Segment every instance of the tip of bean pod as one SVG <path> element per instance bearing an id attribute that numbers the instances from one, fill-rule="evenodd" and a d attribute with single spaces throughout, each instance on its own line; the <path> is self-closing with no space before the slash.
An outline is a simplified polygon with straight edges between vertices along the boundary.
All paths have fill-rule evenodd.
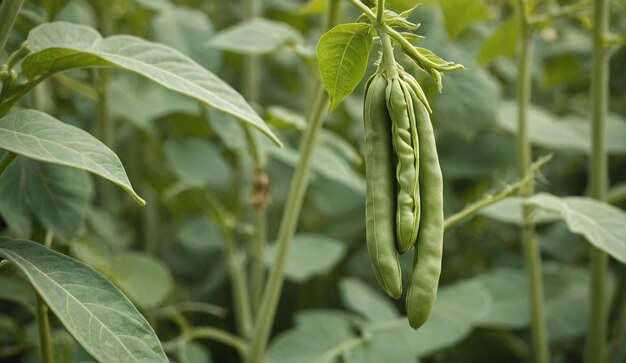
<path id="1" fill-rule="evenodd" d="M 425 323 L 427 319 L 419 318 L 421 319 L 413 318 L 409 317 L 409 323 L 412 328 L 416 330 L 420 328 Z"/>

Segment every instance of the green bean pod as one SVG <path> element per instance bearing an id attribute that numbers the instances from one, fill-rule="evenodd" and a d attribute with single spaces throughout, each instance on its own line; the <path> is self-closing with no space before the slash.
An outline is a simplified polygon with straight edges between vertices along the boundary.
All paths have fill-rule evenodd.
<path id="1" fill-rule="evenodd" d="M 387 294 L 396 299 L 400 298 L 402 294 L 402 277 L 396 249 L 395 220 L 394 216 L 395 208 L 395 181 L 393 177 L 393 153 L 391 139 L 391 121 L 386 107 L 385 92 L 387 81 L 385 77 L 381 72 L 377 72 L 367 81 L 364 104 L 365 151 L 366 173 L 366 230 L 367 248 L 377 281 Z"/>
<path id="2" fill-rule="evenodd" d="M 412 87 L 410 93 L 413 101 L 417 123 L 417 131 L 419 139 L 420 159 L 420 182 L 422 194 L 421 204 L 422 208 L 422 215 L 420 231 L 414 252 L 413 268 L 406 303 L 407 312 L 410 325 L 416 329 L 425 323 L 429 316 L 435 301 L 442 264 L 442 255 L 444 226 L 443 203 L 443 181 L 437 153 L 433 128 L 430 119 L 429 113 L 419 99 Z"/>
<path id="3" fill-rule="evenodd" d="M 399 253 L 404 254 L 413 246 L 417 238 L 420 222 L 419 161 L 419 149 L 413 101 L 409 92 L 409 85 L 399 77 L 393 77 L 387 85 L 386 91 L 387 107 L 392 120 L 392 138 L 397 161 L 396 176 L 398 188 L 397 195 L 396 228 L 397 240 L 396 246 Z"/>

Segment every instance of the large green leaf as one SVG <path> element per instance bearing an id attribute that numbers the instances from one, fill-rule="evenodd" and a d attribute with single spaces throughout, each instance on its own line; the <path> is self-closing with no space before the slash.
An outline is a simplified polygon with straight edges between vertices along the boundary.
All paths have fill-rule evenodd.
<path id="1" fill-rule="evenodd" d="M 88 171 L 107 179 L 118 185 L 132 196 L 140 204 L 144 206 L 145 202 L 133 189 L 118 156 L 100 141 L 82 129 L 66 124 L 42 112 L 31 110 L 22 110 L 10 114 L 0 119 L 0 148 L 40 161 L 71 167 Z"/>
<path id="2" fill-rule="evenodd" d="M 571 150 L 585 152 L 589 152 L 591 148 L 590 140 L 591 128 L 590 121 L 577 117 L 558 118 L 543 108 L 531 105 L 529 109 L 528 123 L 528 136 L 531 142 L 535 145 L 552 149 Z M 607 152 L 615 154 L 626 154 L 626 120 L 616 115 L 611 115 L 607 121 Z M 504 129 L 513 134 L 517 134 L 517 106 L 513 101 L 502 102 L 499 112 L 498 124 Z"/>
<path id="3" fill-rule="evenodd" d="M 626 264 L 626 213 L 622 210 L 603 202 L 584 197 L 569 197 L 561 198 L 548 194 L 541 193 L 527 200 L 529 203 L 558 213 L 573 233 L 581 234 L 594 246 L 605 251 L 619 261 Z"/>
<path id="4" fill-rule="evenodd" d="M 480 64 L 484 64 L 499 56 L 507 56 L 511 57 L 515 55 L 518 33 L 518 20 L 516 16 L 511 16 L 509 19 L 503 22 L 496 27 L 491 34 L 485 41 L 478 56 L 478 61 Z"/>
<path id="5" fill-rule="evenodd" d="M 466 28 L 472 24 L 489 19 L 489 8 L 480 0 L 441 0 L 440 3 L 443 13 L 445 21 L 445 25 L 448 33 L 451 38 L 455 38 Z"/>
<path id="6" fill-rule="evenodd" d="M 288 279 L 298 282 L 304 282 L 313 277 L 321 275 L 330 271 L 340 260 L 346 252 L 346 246 L 342 242 L 321 234 L 307 234 L 303 233 L 295 236 L 292 247 L 290 248 L 285 273 Z M 266 264 L 269 265 L 273 264 L 274 252 L 275 245 L 270 245 L 266 254 Z"/>
<path id="7" fill-rule="evenodd" d="M 298 313 L 296 317 L 296 328 L 281 334 L 273 340 L 266 358 L 265 363 L 285 363 L 289 362 L 310 363 L 332 362 L 341 352 L 340 348 L 345 342 L 356 338 L 352 325 L 357 317 L 346 312 L 325 310 L 327 311 L 306 311 Z"/>
<path id="8" fill-rule="evenodd" d="M 523 198 L 519 197 L 508 197 L 479 211 L 480 214 L 496 221 L 520 226 L 524 225 L 523 210 Z M 548 211 L 541 209 L 534 213 L 534 220 L 537 224 L 551 222 L 559 218 L 557 214 L 552 211 Z"/>
<path id="9" fill-rule="evenodd" d="M 0 179 L 0 212 L 13 232 L 17 235 L 25 238 L 30 236 L 33 216 L 45 229 L 65 237 L 71 237 L 81 227 L 85 219 L 89 202 L 92 196 L 92 187 L 87 174 L 83 171 L 21 158 L 13 162 Z"/>
<path id="10" fill-rule="evenodd" d="M 364 76 L 372 46 L 371 26 L 363 23 L 350 23 L 336 26 L 321 37 L 317 46 L 317 58 L 323 85 L 329 96 L 331 101 L 330 110 L 334 109 L 347 96 L 354 90 Z"/>
<path id="11" fill-rule="evenodd" d="M 172 90 L 196 99 L 212 107 L 231 114 L 256 127 L 270 137 L 276 144 L 281 145 L 279 141 L 256 113 L 234 89 L 215 75 L 178 51 L 162 44 L 147 41 L 133 36 L 119 35 L 104 38 L 96 31 L 89 27 L 69 23 L 56 22 L 43 24 L 30 31 L 28 38 L 29 48 L 34 51 L 21 62 L 22 69 L 29 79 L 78 68 L 91 67 L 112 67 L 134 72 Z"/>
<path id="12" fill-rule="evenodd" d="M 180 51 L 190 57 L 210 71 L 214 72 L 218 70 L 221 63 L 221 53 L 217 50 L 208 48 L 203 44 L 206 39 L 214 35 L 214 31 L 213 24 L 203 11 L 182 6 L 173 6 L 153 17 L 152 26 L 156 41 L 163 43 Z"/>
<path id="13" fill-rule="evenodd" d="M 379 291 L 367 285 L 363 282 L 354 278 L 345 278 L 340 281 L 340 288 L 341 298 L 344 305 L 364 317 L 371 321 L 388 321 L 398 319 L 399 315 L 396 309 L 388 298 L 379 293 Z"/>
<path id="14" fill-rule="evenodd" d="M 211 47 L 233 52 L 245 54 L 264 54 L 271 53 L 289 44 L 297 44 L 303 41 L 297 30 L 285 23 L 259 18 L 240 23 L 219 32 L 215 36 L 209 40 L 208 45 Z"/>
<path id="15" fill-rule="evenodd" d="M 156 334 L 144 318 L 123 294 L 109 281 L 90 267 L 73 259 L 34 242 L 0 237 L 0 254 L 14 263 L 25 275 L 58 318 L 79 343 L 96 359 L 103 362 L 168 362 Z"/>

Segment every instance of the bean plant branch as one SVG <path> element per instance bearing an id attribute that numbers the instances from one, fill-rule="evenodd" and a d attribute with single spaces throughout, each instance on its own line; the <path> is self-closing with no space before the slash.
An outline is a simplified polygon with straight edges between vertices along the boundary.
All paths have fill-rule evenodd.
<path id="1" fill-rule="evenodd" d="M 550 359 L 549 347 L 545 316 L 541 258 L 534 222 L 533 206 L 523 205 L 522 241 L 524 253 L 525 268 L 529 285 L 529 291 L 531 319 L 531 328 L 534 362 L 541 363 L 547 363 Z M 517 135 L 519 173 L 522 178 L 526 177 L 530 172 L 532 154 L 530 142 L 528 138 L 528 112 L 531 96 L 531 70 L 534 32 L 530 23 L 530 12 L 527 0 L 517 0 L 517 6 L 520 36 L 518 59 L 518 82 L 517 99 L 518 137 Z M 520 195 L 526 198 L 534 195 L 534 183 L 531 178 L 520 190 Z"/>
<path id="2" fill-rule="evenodd" d="M 249 337 L 253 326 L 252 321 L 251 308 L 246 274 L 242 266 L 242 261 L 238 258 L 236 245 L 234 237 L 234 218 L 214 195 L 205 191 L 203 194 L 205 203 L 202 205 L 205 209 L 216 221 L 220 228 L 223 240 L 223 244 L 226 255 L 229 274 L 235 308 L 235 318 L 239 335 L 243 337 Z"/>
<path id="3" fill-rule="evenodd" d="M 248 124 L 243 124 L 244 131 L 250 152 L 253 159 L 255 168 L 253 178 L 256 178 L 253 182 L 251 201 L 254 217 L 254 234 L 252 240 L 250 274 L 251 305 L 253 317 L 259 309 L 262 297 L 265 279 L 265 248 L 267 241 L 266 231 L 267 219 L 267 188 L 258 188 L 258 178 L 266 178 L 265 170 L 267 161 L 252 129 Z M 259 55 L 248 55 L 244 62 L 243 93 L 248 102 L 258 103 L 261 71 Z M 262 15 L 262 0 L 244 0 L 244 11 L 246 20 L 252 20 Z"/>
<path id="4" fill-rule="evenodd" d="M 541 167 L 547 163 L 552 157 L 551 153 L 534 162 L 529 168 L 528 173 L 524 178 L 513 184 L 508 185 L 498 192 L 494 194 L 487 194 L 480 199 L 464 208 L 464 209 L 447 218 L 444 223 L 445 230 L 452 227 L 466 219 L 474 215 L 479 211 L 504 199 L 509 196 L 513 195 L 521 190 L 529 184 Z"/>
<path id="5" fill-rule="evenodd" d="M 24 0 L 3 0 L 0 4 L 0 52 L 3 51 L 9 36 L 10 32 L 14 25 L 17 18 L 22 5 Z"/>
<path id="6" fill-rule="evenodd" d="M 609 0 L 593 0 L 593 60 L 591 80 L 592 120 L 592 145 L 590 162 L 589 187 L 591 197 L 601 201 L 606 199 L 608 176 L 608 171 L 606 147 L 606 118 L 608 106 L 608 91 L 609 53 L 604 41 L 608 34 L 609 10 Z M 608 265 L 608 255 L 601 249 L 591 246 L 591 274 L 590 291 L 591 301 L 588 320 L 586 363 L 602 363 L 607 361 L 607 321 L 608 317 L 607 290 L 606 284 Z"/>
<path id="7" fill-rule="evenodd" d="M 223 330 L 210 327 L 194 327 L 189 330 L 186 335 L 186 338 L 190 340 L 201 339 L 208 339 L 219 342 L 232 347 L 244 358 L 247 356 L 249 348 L 248 344 L 240 338 Z"/>
<path id="8" fill-rule="evenodd" d="M 48 307 L 44 301 L 38 293 L 37 295 L 37 308 L 36 306 L 39 332 L 40 345 L 41 347 L 42 361 L 45 363 L 54 363 L 53 356 L 53 350 L 52 337 L 50 327 L 49 315 L 49 311 Z"/>
<path id="9" fill-rule="evenodd" d="M 301 142 L 300 153 L 300 158 L 291 181 L 290 188 L 278 233 L 274 263 L 271 268 L 261 303 L 252 340 L 250 354 L 246 362 L 255 363 L 262 363 L 264 358 L 284 280 L 284 274 L 289 251 L 297 226 L 306 190 L 309 182 L 313 155 L 326 112 L 329 106 L 329 100 L 322 85 L 318 83 L 314 102 L 309 114 L 307 126 Z M 326 16 L 326 28 L 330 30 L 334 26 L 337 15 L 338 0 L 330 0 Z"/>

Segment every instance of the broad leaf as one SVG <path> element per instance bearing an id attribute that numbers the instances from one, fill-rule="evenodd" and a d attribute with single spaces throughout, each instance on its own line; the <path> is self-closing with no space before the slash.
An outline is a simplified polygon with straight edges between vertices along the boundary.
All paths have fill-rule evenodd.
<path id="1" fill-rule="evenodd" d="M 586 152 L 591 151 L 590 136 L 591 132 L 590 121 L 576 117 L 559 118 L 540 107 L 531 105 L 529 109 L 528 122 L 528 136 L 532 144 L 545 148 Z M 626 136 L 626 122 L 620 116 L 612 116 L 607 121 L 607 152 L 615 154 L 626 154 L 626 144 L 623 140 Z M 513 101 L 502 102 L 499 112 L 498 125 L 512 134 L 517 134 L 517 106 Z"/>
<path id="2" fill-rule="evenodd" d="M 39 162 L 23 158 L 20 158 L 13 162 L 0 179 L 0 212 L 12 230 L 20 237 L 28 237 L 31 233 L 31 226 L 35 225 L 31 218 L 35 218 L 43 228 L 63 237 L 72 237 L 83 224 L 92 195 L 92 187 L 87 174 L 82 171 Z"/>
<path id="3" fill-rule="evenodd" d="M 314 234 L 299 234 L 294 237 L 293 246 L 290 248 L 285 273 L 288 279 L 302 283 L 313 277 L 328 273 L 340 260 L 346 252 L 346 246 L 341 242 L 324 235 Z M 273 264 L 274 251 L 275 245 L 270 245 L 266 254 L 266 264 L 269 265 Z"/>
<path id="4" fill-rule="evenodd" d="M 509 197 L 498 202 L 479 211 L 480 214 L 496 221 L 520 226 L 524 225 L 523 214 L 523 199 L 519 197 Z M 535 223 L 544 223 L 551 222 L 559 218 L 557 213 L 541 209 L 534 212 L 534 219 Z"/>
<path id="5" fill-rule="evenodd" d="M 95 359 L 105 362 L 168 362 L 156 334 L 144 318 L 123 294 L 109 281 L 90 267 L 73 259 L 34 242 L 0 237 L 0 254 L 14 263 L 25 275 L 50 308 L 73 336 Z"/>
<path id="6" fill-rule="evenodd" d="M 298 313 L 296 317 L 296 328 L 283 333 L 273 339 L 265 361 L 267 363 L 282 363 L 287 362 L 310 363 L 332 362 L 341 351 L 337 352 L 337 348 L 347 341 L 356 338 L 353 328 L 353 324 L 357 317 L 345 312 L 327 310 L 323 311 L 306 311 Z"/>
<path id="7" fill-rule="evenodd" d="M 157 307 L 167 296 L 171 291 L 174 285 L 172 277 L 166 266 L 161 262 L 146 254 L 138 252 L 126 252 L 115 256 L 112 261 L 111 266 L 113 274 L 112 278 L 121 289 L 125 292 L 127 296 L 141 308 L 146 309 L 151 309 Z"/>
<path id="8" fill-rule="evenodd" d="M 182 6 L 173 6 L 168 9 L 155 16 L 152 22 L 152 28 L 154 32 L 156 41 L 163 43 L 180 51 L 194 60 L 207 69 L 213 72 L 218 71 L 221 63 L 221 53 L 214 49 L 207 48 L 203 43 L 214 34 L 213 24 L 203 11 Z"/>
<path id="9" fill-rule="evenodd" d="M 113 67 L 136 73 L 177 92 L 196 99 L 212 107 L 231 114 L 256 127 L 270 137 L 276 144 L 280 145 L 279 141 L 256 113 L 234 89 L 215 75 L 178 51 L 162 44 L 147 41 L 133 36 L 119 35 L 104 38 L 94 29 L 84 26 L 60 22 L 42 24 L 30 31 L 28 38 L 29 46 L 34 52 L 22 60 L 22 69 L 29 78 L 44 77 L 57 72 L 86 67 Z"/>
<path id="10" fill-rule="evenodd" d="M 456 38 L 465 28 L 474 23 L 486 20 L 489 18 L 489 8 L 480 0 L 443 0 L 438 3 L 440 3 L 443 13 L 445 21 L 445 25 L 448 33 L 451 38 Z"/>
<path id="11" fill-rule="evenodd" d="M 181 180 L 185 184 L 192 187 L 198 187 L 208 185 L 218 188 L 225 188 L 229 185 L 231 177 L 231 169 L 229 165 L 221 155 L 215 144 L 199 138 L 191 138 L 182 140 L 169 140 L 164 143 L 164 151 L 167 162 L 174 172 Z"/>
<path id="12" fill-rule="evenodd" d="M 82 129 L 66 124 L 42 112 L 31 110 L 23 110 L 7 115 L 0 120 L 0 148 L 40 161 L 71 167 L 91 172 L 115 183 L 131 195 L 141 206 L 146 203 L 133 189 L 118 156 L 100 141 Z"/>
<path id="13" fill-rule="evenodd" d="M 243 54 L 266 54 L 274 52 L 287 45 L 294 45 L 302 42 L 301 37 L 297 30 L 285 23 L 270 20 L 261 18 L 258 18 L 240 23 L 219 32 L 206 43 L 211 47 Z"/>
<path id="14" fill-rule="evenodd" d="M 317 57 L 323 85 L 331 100 L 330 111 L 340 104 L 342 100 L 354 90 L 364 76 L 372 46 L 371 26 L 363 23 L 350 23 L 336 26 L 321 37 L 317 46 Z"/>
<path id="15" fill-rule="evenodd" d="M 619 261 L 626 264 L 626 213 L 622 210 L 600 201 L 584 197 L 571 197 L 559 198 L 549 194 L 538 194 L 526 201 L 530 204 L 559 213 L 562 218 L 573 233 L 581 234 L 594 246 L 605 251 Z"/>
<path id="16" fill-rule="evenodd" d="M 371 321 L 386 321 L 398 319 L 399 316 L 396 309 L 387 297 L 382 295 L 379 291 L 367 285 L 363 282 L 354 278 L 345 278 L 340 281 L 340 291 L 343 304 L 350 309 Z"/>
<path id="17" fill-rule="evenodd" d="M 478 61 L 480 64 L 484 64 L 499 56 L 507 56 L 511 57 L 515 55 L 518 35 L 518 20 L 516 16 L 511 16 L 509 19 L 503 22 L 496 27 L 491 34 L 485 41 L 478 56 Z"/>

